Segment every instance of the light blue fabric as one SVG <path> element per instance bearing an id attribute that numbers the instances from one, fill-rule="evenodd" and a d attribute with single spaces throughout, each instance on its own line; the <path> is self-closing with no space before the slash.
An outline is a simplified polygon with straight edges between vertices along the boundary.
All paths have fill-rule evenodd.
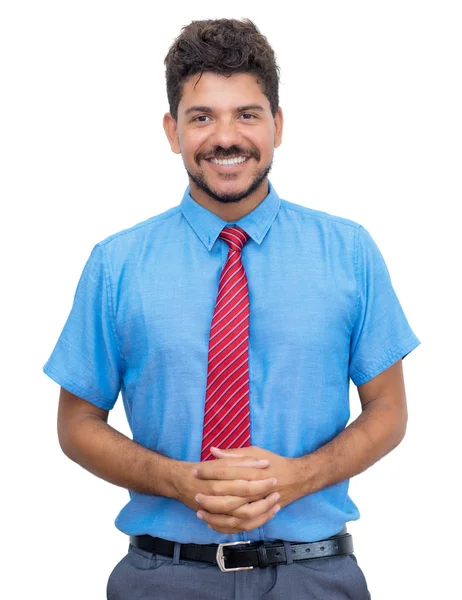
<path id="1" fill-rule="evenodd" d="M 407 321 L 393 289 L 383 258 L 369 234 L 359 224 L 280 199 L 270 182 L 268 196 L 252 212 L 235 222 L 251 236 L 241 253 L 248 280 L 250 305 L 249 363 L 252 444 L 291 458 L 313 451 L 342 432 L 349 418 L 349 377 L 357 386 L 371 379 L 419 345 Z M 191 199 L 188 186 L 180 205 L 96 244 L 83 271 L 68 320 L 44 371 L 62 387 L 104 409 L 112 409 L 120 390 L 134 440 L 162 454 L 185 461 L 199 461 L 206 387 L 208 341 L 219 278 L 229 247 L 218 235 L 229 224 Z M 337 533 L 345 522 L 359 518 L 359 511 L 348 495 L 348 480 L 293 502 L 262 527 L 245 534 L 227 535 L 210 530 L 193 510 L 172 499 L 129 492 L 131 499 L 118 515 L 115 526 L 127 534 L 149 534 L 181 542 L 205 543 L 251 539 L 317 540 Z"/>

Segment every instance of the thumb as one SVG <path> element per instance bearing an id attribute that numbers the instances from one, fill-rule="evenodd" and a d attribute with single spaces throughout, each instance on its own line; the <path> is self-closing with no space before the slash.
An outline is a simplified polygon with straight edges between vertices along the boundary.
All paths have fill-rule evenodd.
<path id="1" fill-rule="evenodd" d="M 219 448 L 211 446 L 210 450 L 211 454 L 217 458 L 243 458 L 252 462 L 252 465 L 245 463 L 235 466 L 253 466 L 263 468 L 269 466 L 269 460 L 265 459 L 258 459 L 251 457 L 246 457 L 246 455 L 242 453 L 242 449 L 229 449 L 223 450 Z"/>
<path id="2" fill-rule="evenodd" d="M 235 449 L 229 449 L 223 450 L 219 448 L 211 446 L 210 450 L 211 454 L 218 458 L 237 458 L 244 457 L 244 454 L 241 454 L 239 450 Z"/>

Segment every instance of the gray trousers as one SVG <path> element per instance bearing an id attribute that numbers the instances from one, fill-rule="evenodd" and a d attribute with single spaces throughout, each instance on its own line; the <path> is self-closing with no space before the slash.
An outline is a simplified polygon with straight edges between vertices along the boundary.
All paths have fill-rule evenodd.
<path id="1" fill-rule="evenodd" d="M 198 562 L 178 560 L 179 544 L 175 546 L 176 556 L 172 558 L 153 554 L 130 545 L 128 553 L 116 566 L 110 575 L 107 588 L 107 600 L 295 600 L 371 600 L 366 581 L 354 555 L 346 555 L 302 561 L 238 572 L 222 573 L 217 566 Z"/>

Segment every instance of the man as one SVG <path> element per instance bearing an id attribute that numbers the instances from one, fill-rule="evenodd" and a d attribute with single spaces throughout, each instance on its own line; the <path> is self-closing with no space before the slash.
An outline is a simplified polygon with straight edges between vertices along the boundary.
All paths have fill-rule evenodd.
<path id="1" fill-rule="evenodd" d="M 419 343 L 409 326 L 393 290 L 384 261 L 368 233 L 358 224 L 280 199 L 268 178 L 275 148 L 282 144 L 283 116 L 278 103 L 278 70 L 272 48 L 250 20 L 193 21 L 174 42 L 165 60 L 170 112 L 164 116 L 164 128 L 173 152 L 181 155 L 190 181 L 180 205 L 96 244 L 83 272 L 68 321 L 44 370 L 61 386 L 58 421 L 61 448 L 73 460 L 100 477 L 130 490 L 130 501 L 117 517 L 116 526 L 130 537 L 129 552 L 112 572 L 108 584 L 109 599 L 168 598 L 327 598 L 331 600 L 369 598 L 366 581 L 357 564 L 345 523 L 360 516 L 348 493 L 348 481 L 397 446 L 405 434 L 407 415 L 401 360 Z M 133 441 L 111 428 L 106 419 L 121 390 Z M 349 426 L 349 378 L 358 386 L 363 413 Z"/>

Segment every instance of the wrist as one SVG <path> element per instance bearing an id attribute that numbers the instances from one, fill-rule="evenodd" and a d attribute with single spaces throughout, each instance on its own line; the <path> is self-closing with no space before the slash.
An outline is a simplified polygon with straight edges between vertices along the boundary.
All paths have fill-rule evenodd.
<path id="1" fill-rule="evenodd" d="M 179 460 L 170 459 L 169 464 L 167 466 L 165 482 L 166 484 L 166 496 L 179 501 L 183 502 L 184 494 L 184 484 L 188 476 L 188 470 L 191 471 L 191 463 Z"/>
<path id="2" fill-rule="evenodd" d="M 145 464 L 144 485 L 146 489 L 145 493 L 149 495 L 162 496 L 169 498 L 178 499 L 179 487 L 181 479 L 181 473 L 179 473 L 183 464 L 182 461 L 174 459 L 152 451 L 148 450 L 148 459 Z"/>
<path id="3" fill-rule="evenodd" d="M 304 456 L 292 459 L 294 465 L 299 492 L 299 497 L 304 497 L 317 491 L 323 487 L 321 481 L 322 476 L 319 467 L 319 461 L 316 460 L 316 457 L 311 454 L 308 454 Z"/>

